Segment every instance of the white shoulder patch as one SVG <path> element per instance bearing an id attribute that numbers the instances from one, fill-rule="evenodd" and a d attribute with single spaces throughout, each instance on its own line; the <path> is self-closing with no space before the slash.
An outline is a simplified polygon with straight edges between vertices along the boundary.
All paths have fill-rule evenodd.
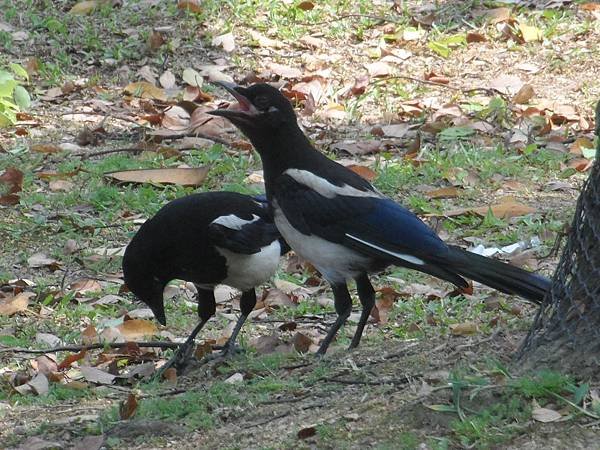
<path id="1" fill-rule="evenodd" d="M 231 214 L 226 216 L 221 216 L 217 218 L 210 223 L 214 224 L 218 224 L 233 230 L 240 230 L 245 225 L 255 222 L 260 219 L 257 215 L 253 214 L 252 219 L 250 220 L 245 220 L 234 214 Z"/>
<path id="2" fill-rule="evenodd" d="M 416 265 L 423 265 L 426 263 L 422 260 L 414 256 L 406 254 L 395 252 L 381 247 L 374 244 L 351 235 L 346 233 L 345 235 L 349 238 L 377 250 L 387 254 L 393 257 L 395 257 Z"/>
<path id="3" fill-rule="evenodd" d="M 340 186 L 334 185 L 324 178 L 318 176 L 308 171 L 299 169 L 287 169 L 284 174 L 288 175 L 294 179 L 297 182 L 304 185 L 317 192 L 321 195 L 327 198 L 333 198 L 338 195 L 354 197 L 367 197 L 380 198 L 381 194 L 376 191 L 363 191 L 348 185 Z"/>

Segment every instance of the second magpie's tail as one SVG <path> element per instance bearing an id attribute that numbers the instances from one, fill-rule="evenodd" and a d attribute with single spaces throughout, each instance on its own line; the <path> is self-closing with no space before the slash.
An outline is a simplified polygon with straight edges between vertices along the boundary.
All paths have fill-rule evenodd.
<path id="1" fill-rule="evenodd" d="M 536 274 L 497 260 L 479 255 L 454 246 L 449 246 L 448 265 L 453 272 L 508 294 L 517 295 L 527 299 L 537 304 L 541 304 L 546 293 L 551 288 L 551 280 L 541 275 Z"/>

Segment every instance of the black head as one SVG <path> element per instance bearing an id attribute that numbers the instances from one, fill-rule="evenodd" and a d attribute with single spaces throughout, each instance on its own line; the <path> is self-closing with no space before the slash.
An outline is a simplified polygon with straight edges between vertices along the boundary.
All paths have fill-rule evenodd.
<path id="1" fill-rule="evenodd" d="M 284 128 L 288 125 L 297 126 L 296 117 L 292 106 L 286 97 L 274 87 L 268 84 L 255 84 L 246 88 L 229 83 L 219 82 L 218 84 L 234 96 L 238 103 L 230 105 L 227 109 L 216 109 L 207 113 L 227 118 L 243 132 L 250 137 L 257 132 L 267 132 L 272 133 Z"/>
<path id="2" fill-rule="evenodd" d="M 131 292 L 151 309 L 155 317 L 161 325 L 166 325 L 166 320 L 163 297 L 163 292 L 167 282 L 154 275 L 146 266 L 148 262 L 140 259 L 136 257 L 134 247 L 136 246 L 131 244 L 127 248 L 123 260 L 123 271 L 125 284 Z"/>

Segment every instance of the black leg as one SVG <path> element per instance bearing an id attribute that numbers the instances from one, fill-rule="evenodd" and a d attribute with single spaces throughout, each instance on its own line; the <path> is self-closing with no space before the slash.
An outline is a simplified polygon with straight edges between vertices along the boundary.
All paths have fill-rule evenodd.
<path id="1" fill-rule="evenodd" d="M 361 337 L 368 319 L 375 303 L 375 290 L 370 282 L 367 274 L 364 273 L 356 278 L 357 289 L 359 298 L 362 306 L 362 310 L 359 322 L 355 333 L 349 348 L 351 349 L 356 347 L 360 344 Z"/>
<path id="2" fill-rule="evenodd" d="M 216 309 L 216 303 L 213 290 L 200 289 L 197 287 L 198 292 L 197 296 L 199 322 L 183 344 L 181 344 L 169 361 L 161 367 L 160 373 L 162 373 L 167 369 L 172 366 L 176 368 L 180 372 L 184 369 L 194 349 L 195 338 L 204 326 L 215 313 Z"/>
<path id="3" fill-rule="evenodd" d="M 229 339 L 223 348 L 222 353 L 224 356 L 232 353 L 235 351 L 235 342 L 238 335 L 249 314 L 252 312 L 256 304 L 256 294 L 254 289 L 252 289 L 242 293 L 240 301 L 241 316 L 238 320 L 234 329 Z"/>
<path id="4" fill-rule="evenodd" d="M 317 355 L 324 355 L 332 341 L 338 331 L 344 324 L 350 315 L 352 307 L 352 301 L 345 282 L 340 284 L 332 284 L 335 308 L 338 315 L 337 319 L 331 327 L 317 352 Z"/>

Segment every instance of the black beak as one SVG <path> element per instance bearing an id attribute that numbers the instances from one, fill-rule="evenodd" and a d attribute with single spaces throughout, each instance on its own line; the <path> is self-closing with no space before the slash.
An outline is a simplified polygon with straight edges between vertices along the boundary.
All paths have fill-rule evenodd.
<path id="1" fill-rule="evenodd" d="M 227 109 L 221 108 L 207 112 L 207 114 L 224 117 L 233 121 L 236 119 L 241 120 L 247 120 L 259 114 L 259 112 L 248 98 L 244 96 L 242 92 L 243 88 L 233 83 L 221 81 L 213 83 L 220 86 L 228 92 L 237 100 L 237 104 L 231 104 Z"/>
<path id="2" fill-rule="evenodd" d="M 157 304 L 158 305 L 152 306 L 150 306 L 150 308 L 154 314 L 155 318 L 161 325 L 165 326 L 166 324 L 166 318 L 164 308 L 162 301 Z"/>

